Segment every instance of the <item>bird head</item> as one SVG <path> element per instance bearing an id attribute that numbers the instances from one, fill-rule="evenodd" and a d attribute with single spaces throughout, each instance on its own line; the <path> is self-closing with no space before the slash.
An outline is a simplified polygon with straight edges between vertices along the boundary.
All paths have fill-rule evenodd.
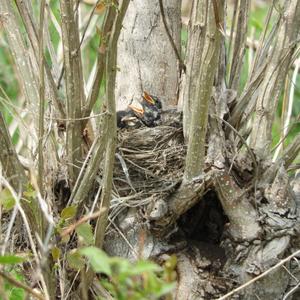
<path id="1" fill-rule="evenodd" d="M 161 110 L 162 108 L 162 104 L 161 100 L 157 97 L 149 94 L 145 91 L 144 91 L 142 96 L 144 101 L 146 101 L 146 103 L 152 106 L 156 106 L 157 108 Z"/>
<path id="2" fill-rule="evenodd" d="M 132 113 L 131 113 L 128 111 L 118 111 L 117 114 L 117 124 L 118 128 L 125 128 L 136 127 L 138 122 L 138 118 Z"/>
<path id="3" fill-rule="evenodd" d="M 139 104 L 131 104 L 127 106 L 134 112 L 137 117 L 142 118 L 144 115 L 144 109 L 141 104 L 137 103 Z"/>
<path id="4" fill-rule="evenodd" d="M 145 90 L 143 93 L 143 96 L 142 96 L 145 101 L 151 105 L 155 105 L 155 101 L 151 95 L 149 95 Z"/>

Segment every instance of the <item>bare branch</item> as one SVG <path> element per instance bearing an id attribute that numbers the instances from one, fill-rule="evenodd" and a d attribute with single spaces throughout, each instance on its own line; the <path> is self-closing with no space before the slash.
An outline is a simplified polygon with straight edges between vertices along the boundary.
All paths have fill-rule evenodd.
<path id="1" fill-rule="evenodd" d="M 270 62 L 267 67 L 265 75 L 257 102 L 256 107 L 256 113 L 254 118 L 253 129 L 251 135 L 251 145 L 255 150 L 257 155 L 263 157 L 269 154 L 271 142 L 272 142 L 272 125 L 282 86 L 288 71 L 296 44 L 296 39 L 299 32 L 300 24 L 300 3 L 296 0 L 290 0 L 285 2 L 285 9 L 280 22 L 277 40 L 273 48 Z"/>
<path id="2" fill-rule="evenodd" d="M 230 64 L 231 67 L 230 72 L 229 84 L 229 88 L 236 90 L 238 90 L 242 68 L 245 51 L 247 34 L 250 5 L 250 0 L 246 0 L 244 1 L 238 1 L 239 5 L 237 15 L 237 20 L 236 27 L 239 30 L 235 30 L 236 34 L 232 37 L 234 38 L 233 47 L 232 60 Z"/>
<path id="3" fill-rule="evenodd" d="M 116 114 L 115 91 L 115 86 L 117 67 L 117 43 L 121 31 L 123 20 L 127 10 L 130 0 L 122 0 L 117 17 L 115 20 L 109 42 L 106 63 L 106 92 L 107 94 L 106 99 L 107 111 L 111 117 L 107 120 L 109 131 L 109 133 L 106 151 L 103 180 L 101 199 L 101 208 L 105 210 L 103 216 L 97 220 L 97 223 L 95 231 L 95 245 L 101 248 L 103 243 L 107 223 L 108 211 L 110 204 L 113 170 L 115 154 L 116 130 Z"/>
<path id="4" fill-rule="evenodd" d="M 34 77 L 35 71 L 31 63 L 29 52 L 25 45 L 23 40 L 21 31 L 13 9 L 11 0 L 4 0 L 0 2 L 0 20 L 7 35 L 8 42 L 18 71 L 20 75 L 22 87 L 27 101 L 31 106 L 32 112 L 34 110 L 39 98 L 38 93 L 38 85 L 35 75 Z"/>
<path id="5" fill-rule="evenodd" d="M 60 0 L 62 27 L 63 46 L 64 54 L 65 82 L 66 82 L 67 110 L 67 119 L 73 119 L 82 117 L 82 107 L 85 102 L 83 83 L 81 56 L 79 36 L 77 20 L 78 16 L 73 6 L 73 1 L 66 1 Z M 69 121 L 67 124 L 67 146 L 68 168 L 69 178 L 71 186 L 73 186 L 79 173 L 78 165 L 82 157 L 81 151 L 82 135 L 82 131 L 81 122 Z"/>
<path id="6" fill-rule="evenodd" d="M 10 183 L 17 192 L 22 192 L 24 184 L 28 183 L 27 182 L 25 171 L 22 165 L 19 160 L 7 128 L 2 114 L 0 111 L 0 161 L 2 165 L 3 170 L 6 177 Z"/>
<path id="7" fill-rule="evenodd" d="M 100 210 L 96 212 L 83 217 L 80 219 L 75 223 L 69 226 L 60 234 L 61 238 L 63 238 L 68 235 L 69 235 L 79 226 L 84 223 L 94 219 L 98 218 L 103 215 L 104 209 L 100 209 Z"/>
<path id="8" fill-rule="evenodd" d="M 38 183 L 41 194 L 44 195 L 43 179 L 44 177 L 44 162 L 43 149 L 44 125 L 45 103 L 45 89 L 44 66 L 44 35 L 43 37 L 44 29 L 44 23 L 45 7 L 46 1 L 42 0 L 40 6 L 40 11 L 39 34 L 39 81 L 40 79 L 39 86 L 39 130 L 38 139 L 39 137 L 38 144 Z"/>
<path id="9" fill-rule="evenodd" d="M 160 11 L 161 13 L 162 19 L 166 33 L 171 44 L 175 54 L 179 63 L 179 67 L 180 75 L 182 74 L 182 70 L 184 72 L 186 71 L 186 67 L 182 59 L 174 41 L 172 37 L 166 21 L 166 17 L 165 14 L 162 0 L 159 0 Z"/>
<path id="10" fill-rule="evenodd" d="M 31 15 L 25 2 L 21 0 L 15 0 L 15 2 L 24 25 L 36 60 L 36 64 L 39 65 L 39 58 L 38 54 L 39 40 L 37 31 L 32 15 Z M 65 109 L 62 102 L 59 98 L 55 83 L 49 67 L 45 62 L 46 80 L 46 88 L 49 93 L 49 95 L 53 101 L 55 107 L 57 112 L 61 118 L 65 118 Z"/>
<path id="11" fill-rule="evenodd" d="M 290 166 L 296 158 L 300 152 L 300 134 L 298 134 L 284 151 L 282 157 L 285 163 L 285 166 L 286 168 Z"/>
<path id="12" fill-rule="evenodd" d="M 250 74 L 251 74 L 250 78 L 254 74 L 256 69 L 260 66 L 261 60 L 263 56 L 264 49 L 266 48 L 267 44 L 265 41 L 269 25 L 273 11 L 273 2 L 270 8 L 269 8 L 265 23 L 263 32 L 262 33 L 260 37 L 260 39 L 256 48 L 256 53 L 253 64 L 252 63 Z M 277 28 L 277 26 L 276 26 L 272 29 Z"/>
<path id="13" fill-rule="evenodd" d="M 216 23 L 213 7 L 211 3 L 207 7 L 207 1 L 194 1 L 197 2 L 202 13 L 202 20 L 206 20 L 201 31 L 205 32 L 205 38 L 203 42 L 203 49 L 200 53 L 201 59 L 199 66 L 200 68 L 200 72 L 197 76 L 196 90 L 191 101 L 191 117 L 189 131 L 188 146 L 184 179 L 188 181 L 202 173 L 203 171 L 205 156 L 205 144 L 208 116 L 208 110 L 211 97 L 213 82 L 215 74 L 217 70 L 220 47 L 221 47 L 220 42 L 221 33 Z M 223 16 L 223 4 L 219 4 L 219 16 Z"/>
<path id="14" fill-rule="evenodd" d="M 107 11 L 103 24 L 101 32 L 101 36 L 99 44 L 96 71 L 91 90 L 87 99 L 87 102 L 83 114 L 84 118 L 85 117 L 89 116 L 95 103 L 97 99 L 105 70 L 106 51 L 107 43 L 109 39 L 109 35 L 116 15 L 116 11 L 114 7 L 110 6 Z"/>
<path id="15" fill-rule="evenodd" d="M 108 123 L 107 118 L 103 118 L 100 127 L 100 131 L 93 143 L 93 144 L 88 154 L 86 159 L 88 162 L 86 167 L 86 161 L 83 165 L 81 170 L 85 172 L 82 177 L 80 172 L 75 184 L 71 195 L 69 200 L 68 205 L 72 204 L 77 206 L 77 211 L 79 215 L 81 213 L 81 209 L 91 188 L 95 182 L 95 178 L 99 170 L 100 164 L 103 158 L 103 155 L 105 151 L 105 146 L 107 142 L 108 132 L 107 128 Z"/>

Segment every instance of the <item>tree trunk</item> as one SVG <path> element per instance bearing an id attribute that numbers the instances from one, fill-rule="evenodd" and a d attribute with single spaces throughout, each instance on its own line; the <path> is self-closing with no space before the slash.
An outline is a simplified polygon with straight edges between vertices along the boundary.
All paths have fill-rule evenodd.
<path id="1" fill-rule="evenodd" d="M 269 157 L 259 162 L 242 135 L 228 122 L 228 114 L 239 100 L 244 101 L 244 93 L 237 100 L 237 89 L 243 59 L 247 28 L 249 4 L 241 2 L 237 13 L 237 26 L 243 31 L 234 41 L 233 52 L 238 53 L 235 64 L 236 70 L 231 76 L 233 90 L 225 87 L 225 50 L 221 33 L 224 23 L 221 3 L 200 1 L 193 1 L 186 61 L 187 68 L 180 94 L 184 117 L 183 127 L 176 114 L 170 117 L 173 121 L 157 128 L 141 128 L 127 132 L 119 132 L 119 145 L 114 175 L 116 187 L 123 202 L 119 211 L 112 209 L 115 226 L 111 226 L 106 236 L 105 249 L 111 254 L 134 259 L 141 256 L 161 261 L 166 253 L 175 253 L 178 258 L 177 270 L 178 280 L 175 299 L 208 299 L 220 297 L 237 286 L 250 280 L 267 270 L 292 251 L 292 244 L 299 219 L 286 168 L 291 162 L 289 157 L 272 164 Z M 116 89 L 119 109 L 123 109 L 133 99 L 138 101 L 143 89 L 162 98 L 165 107 L 176 104 L 178 81 L 176 58 L 169 44 L 161 23 L 157 3 L 139 5 L 137 1 L 132 1 L 118 48 L 118 71 Z M 291 276 L 282 268 L 276 268 L 273 272 L 238 292 L 242 299 L 282 299 L 291 282 Z M 196 160 L 190 157 L 189 150 L 199 154 Z M 180 28 L 169 21 L 175 42 L 174 28 Z M 195 130 L 200 130 L 202 138 L 195 139 Z M 127 187 L 116 182 L 121 176 Z M 173 14 L 173 23 L 178 21 L 178 14 Z M 285 66 L 290 62 L 288 57 L 284 56 Z M 255 81 L 259 87 L 262 81 Z M 294 53 L 290 48 L 289 57 Z M 277 80 L 276 90 L 280 88 Z M 190 142 L 185 146 L 184 140 Z"/>
<path id="2" fill-rule="evenodd" d="M 163 24 L 158 1 L 145 1 L 133 0 L 130 3 L 126 17 L 123 24 L 123 29 L 119 41 L 117 63 L 118 69 L 116 87 L 117 110 L 124 110 L 132 100 L 139 101 L 144 90 L 145 91 L 162 99 L 165 108 L 177 105 L 177 99 L 179 79 L 177 61 L 174 51 L 170 43 L 165 29 Z M 175 0 L 162 1 L 163 2 L 168 28 L 176 45 L 180 50 L 180 7 L 181 1 Z"/>

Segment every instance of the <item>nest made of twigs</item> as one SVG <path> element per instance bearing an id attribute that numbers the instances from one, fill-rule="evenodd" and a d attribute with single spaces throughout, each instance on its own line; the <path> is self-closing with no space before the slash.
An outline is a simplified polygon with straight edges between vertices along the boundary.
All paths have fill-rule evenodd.
<path id="1" fill-rule="evenodd" d="M 130 129 L 119 129 L 118 134 L 118 145 L 116 153 L 116 161 L 114 170 L 113 185 L 115 198 L 112 201 L 112 207 L 116 207 L 121 203 L 128 207 L 134 207 L 148 204 L 153 199 L 153 195 L 161 195 L 167 193 L 174 184 L 182 177 L 186 150 L 184 143 L 181 114 L 175 111 L 164 113 L 161 125 L 153 128 L 145 127 Z"/>

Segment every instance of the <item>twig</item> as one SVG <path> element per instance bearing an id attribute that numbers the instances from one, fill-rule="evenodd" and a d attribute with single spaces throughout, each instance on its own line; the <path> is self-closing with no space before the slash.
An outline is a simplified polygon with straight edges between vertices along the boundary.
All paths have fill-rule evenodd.
<path id="1" fill-rule="evenodd" d="M 20 198 L 16 193 L 12 186 L 9 183 L 4 177 L 0 177 L 2 183 L 10 192 L 15 201 L 15 204 L 19 211 L 23 221 L 28 237 L 31 248 L 36 261 L 37 265 L 40 266 L 40 261 L 35 245 L 32 234 L 32 231 L 29 225 L 26 214 L 20 203 Z M 47 300 L 50 299 L 44 277 L 43 272 L 39 272 L 39 275 L 44 292 Z"/>
<path id="2" fill-rule="evenodd" d="M 16 218 L 18 211 L 18 209 L 15 205 L 13 211 L 10 216 L 10 220 L 8 226 L 7 226 L 4 240 L 2 244 L 1 255 L 3 255 L 5 254 L 8 243 L 11 237 L 11 232 Z"/>
<path id="3" fill-rule="evenodd" d="M 39 125 L 38 138 L 39 136 L 38 143 L 38 181 L 39 189 L 42 195 L 44 195 L 43 179 L 44 177 L 44 166 L 43 147 L 44 125 L 45 103 L 45 89 L 44 66 L 44 23 L 45 7 L 46 1 L 42 0 L 40 6 L 40 10 L 39 33 L 39 89 Z"/>
<path id="4" fill-rule="evenodd" d="M 256 160 L 255 155 L 251 148 L 248 145 L 246 141 L 240 133 L 229 123 L 225 120 L 214 114 L 210 116 L 218 119 L 219 121 L 224 122 L 225 125 L 227 126 L 240 138 L 242 142 L 246 147 L 252 159 L 254 166 L 254 178 L 257 179 L 258 177 L 258 172 L 259 168 Z"/>
<path id="5" fill-rule="evenodd" d="M 83 42 L 88 28 L 90 24 L 95 11 L 98 5 L 102 0 L 98 0 L 94 5 L 90 14 L 82 35 L 79 46 L 78 45 L 78 50 L 76 51 L 79 51 L 80 47 L 81 47 Z"/>
<path id="6" fill-rule="evenodd" d="M 261 89 L 256 102 L 256 110 L 254 115 L 252 129 L 250 139 L 250 145 L 255 151 L 256 155 L 263 157 L 268 154 L 272 140 L 272 125 L 277 104 L 279 100 L 282 85 L 285 79 L 292 61 L 294 50 L 296 49 L 297 41 L 297 36 L 299 32 L 300 20 L 300 7 L 298 1 L 292 0 L 288 3 L 286 3 L 283 16 L 281 18 L 275 43 L 273 47 L 277 51 L 272 51 L 270 58 L 270 62 L 267 67 L 265 76 L 261 85 Z"/>
<path id="7" fill-rule="evenodd" d="M 29 47 L 28 49 L 24 43 L 23 34 L 20 29 L 19 22 L 15 14 L 12 1 L 10 0 L 0 0 L 0 7 L 1 25 L 6 32 L 9 46 L 10 50 L 15 62 L 21 83 L 24 93 L 26 99 L 31 107 L 32 107 L 38 103 L 39 96 L 38 95 L 38 87 L 36 78 L 35 73 L 35 69 L 31 63 L 30 58 L 31 54 L 34 55 Z"/>
<path id="8" fill-rule="evenodd" d="M 220 16 L 219 11 L 218 4 L 216 0 L 213 0 L 212 3 L 213 3 L 213 7 L 215 18 L 216 25 L 224 36 L 226 35 L 226 34 L 223 27 Z"/>
<path id="9" fill-rule="evenodd" d="M 80 43 L 79 38 L 78 22 L 76 13 L 73 9 L 73 1 L 66 1 L 60 0 L 60 4 L 62 25 L 62 34 L 65 72 L 67 107 L 67 118 L 72 119 L 82 117 L 82 107 L 85 102 L 85 97 L 83 83 L 83 79 L 81 55 L 80 51 L 78 49 Z M 71 187 L 73 186 L 78 175 L 78 170 L 75 166 L 82 158 L 81 152 L 82 135 L 81 137 L 82 130 L 81 123 L 77 122 L 77 123 L 71 121 L 67 123 L 66 136 L 66 149 L 68 161 L 69 162 L 68 173 Z"/>
<path id="10" fill-rule="evenodd" d="M 106 210 L 106 208 L 102 208 L 96 212 L 83 217 L 76 222 L 77 223 L 72 224 L 65 229 L 65 230 L 61 232 L 60 236 L 63 238 L 66 236 L 71 234 L 77 227 L 86 222 L 97 218 L 101 216 Z"/>
<path id="11" fill-rule="evenodd" d="M 290 291 L 286 293 L 283 299 L 283 300 L 287 300 L 289 297 L 290 296 L 296 291 L 299 289 L 300 283 L 299 281 Z"/>
<path id="12" fill-rule="evenodd" d="M 87 103 L 83 113 L 84 118 L 85 117 L 89 116 L 94 105 L 97 100 L 104 73 L 105 73 L 105 64 L 107 52 L 106 49 L 107 45 L 107 41 L 113 25 L 116 15 L 116 9 L 112 6 L 108 8 L 101 30 L 101 37 L 100 37 L 98 53 L 96 70 L 91 89 L 87 98 Z"/>
<path id="13" fill-rule="evenodd" d="M 79 173 L 73 189 L 72 193 L 68 202 L 68 206 L 72 204 L 77 206 L 77 213 L 80 214 L 81 207 L 83 206 L 85 199 L 86 201 L 86 196 L 89 192 L 94 182 L 96 176 L 105 151 L 105 147 L 108 133 L 107 134 L 108 128 L 107 123 L 105 119 L 104 120 L 103 127 L 100 128 L 100 132 L 94 141 L 91 147 L 82 167 Z"/>
<path id="14" fill-rule="evenodd" d="M 163 5 L 162 0 L 159 0 L 160 12 L 161 14 L 164 27 L 169 40 L 176 56 L 179 62 L 179 67 L 180 75 L 182 74 L 182 70 L 185 74 L 186 70 L 186 67 L 181 57 L 174 41 L 170 33 L 166 20 L 166 18 Z"/>
<path id="15" fill-rule="evenodd" d="M 37 66 L 39 64 L 38 49 L 39 39 L 35 23 L 26 3 L 21 0 L 15 0 L 16 5 L 19 13 L 21 17 L 29 39 L 31 45 L 34 50 L 33 53 L 33 57 L 35 57 L 36 62 Z M 54 79 L 50 69 L 44 58 L 44 66 L 46 74 L 46 83 L 45 87 L 49 90 L 51 98 L 53 98 L 55 107 L 60 117 L 65 117 L 65 108 L 63 104 L 60 100 Z M 48 28 L 44 26 L 44 29 Z"/>
<path id="16" fill-rule="evenodd" d="M 233 43 L 232 53 L 230 65 L 229 82 L 229 87 L 233 89 L 238 89 L 244 58 L 245 52 L 245 48 L 247 33 L 249 15 L 250 5 L 250 0 L 245 0 L 243 1 L 237 1 L 239 4 L 237 8 L 237 12 L 236 19 L 234 23 L 235 28 L 237 29 Z M 220 27 L 217 25 L 218 29 Z"/>
<path id="17" fill-rule="evenodd" d="M 281 140 L 285 140 L 285 137 L 288 135 L 289 131 L 289 126 L 292 114 L 292 110 L 295 96 L 295 85 L 297 80 L 298 72 L 300 68 L 300 58 L 299 58 L 294 62 L 295 66 L 295 70 L 294 68 L 291 84 L 289 79 L 287 77 L 286 80 L 289 84 L 290 82 L 290 88 L 288 92 L 287 90 L 287 95 L 284 100 L 288 100 L 283 102 L 282 106 L 282 121 L 283 125 L 281 129 L 282 130 L 281 135 Z M 280 143 L 273 157 L 273 163 L 277 158 L 279 154 L 279 153 L 283 148 L 283 143 Z"/>
<path id="18" fill-rule="evenodd" d="M 226 299 L 236 293 L 242 290 L 248 286 L 252 284 L 258 280 L 264 277 L 276 269 L 280 266 L 287 262 L 294 257 L 300 254 L 300 250 L 298 250 L 286 258 L 282 260 L 278 263 L 264 272 L 258 276 L 250 280 L 244 284 L 235 289 L 223 296 L 217 299 L 218 300 L 222 300 Z"/>
<path id="19" fill-rule="evenodd" d="M 101 207 L 106 208 L 106 210 L 102 218 L 98 218 L 95 233 L 95 245 L 101 248 L 103 244 L 108 215 L 108 210 L 110 205 L 114 160 L 115 156 L 116 138 L 116 112 L 115 89 L 117 66 L 117 44 L 120 34 L 124 17 L 130 2 L 130 0 L 123 0 L 120 5 L 117 17 L 114 22 L 112 32 L 109 41 L 108 50 L 106 60 L 106 99 L 107 110 L 111 117 L 105 120 L 110 131 L 106 146 L 107 147 L 106 151 L 104 169 L 102 182 Z"/>
<path id="20" fill-rule="evenodd" d="M 17 280 L 6 273 L 1 271 L 0 272 L 0 276 L 2 277 L 10 283 L 15 286 L 19 288 L 21 288 L 25 290 L 26 292 L 30 294 L 36 298 L 40 300 L 45 300 L 45 297 L 43 296 L 39 293 L 34 290 L 25 284 Z"/>
<path id="21" fill-rule="evenodd" d="M 101 0 L 98 0 L 94 5 L 90 14 L 82 35 L 79 45 L 77 49 L 77 53 L 79 51 L 81 47 L 83 42 L 88 28 L 90 24 L 95 11 L 97 7 L 97 6 Z M 61 85 L 61 83 L 64 73 L 65 70 L 64 65 L 61 70 L 57 85 L 57 89 L 59 89 Z M 80 2 L 81 1 L 78 1 L 75 10 L 75 14 L 76 12 L 77 14 Z"/>
<path id="22" fill-rule="evenodd" d="M 24 169 L 18 158 L 17 154 L 14 147 L 10 136 L 3 116 L 0 111 L 0 161 L 2 165 L 4 174 L 10 183 L 13 187 L 18 192 L 22 190 L 23 186 L 26 182 L 26 177 Z"/>
<path id="23" fill-rule="evenodd" d="M 287 147 L 284 151 L 281 157 L 285 164 L 285 167 L 289 167 L 294 160 L 295 160 L 297 156 L 300 152 L 300 132 Z"/>
<path id="24" fill-rule="evenodd" d="M 61 70 L 57 85 L 57 89 L 60 89 L 62 79 L 64 75 L 65 70 L 65 66 L 63 65 Z M 77 1 L 76 6 L 74 13 L 74 15 L 78 12 L 78 8 L 79 8 L 80 1 Z M 77 49 L 77 53 L 80 48 L 79 46 Z"/>
<path id="25" fill-rule="evenodd" d="M 271 152 L 274 152 L 285 140 L 290 133 L 292 129 L 294 129 L 295 126 L 300 123 L 300 113 L 296 118 L 296 120 L 290 124 L 288 128 L 285 128 L 287 133 L 283 136 L 281 138 L 278 142 L 271 150 Z M 278 137 L 278 135 L 275 135 L 274 138 Z"/>
<path id="26" fill-rule="evenodd" d="M 81 121 L 88 120 L 94 118 L 96 118 L 102 116 L 106 114 L 106 112 L 102 112 L 102 113 L 95 114 L 91 116 L 76 118 L 71 118 L 73 119 L 67 118 L 63 118 L 49 117 L 45 116 L 45 119 L 57 121 Z"/>
<path id="27" fill-rule="evenodd" d="M 110 217 L 109 220 L 109 221 L 113 226 L 119 234 L 121 237 L 131 250 L 133 252 L 131 252 L 133 256 L 134 256 L 136 260 L 137 258 L 138 260 L 139 256 L 135 249 L 134 248 L 131 244 L 127 237 L 126 237 L 120 229 Z"/>
<path id="28" fill-rule="evenodd" d="M 265 24 L 262 34 L 261 33 L 259 41 L 256 41 L 256 48 L 255 46 L 256 53 L 253 64 L 251 66 L 250 72 L 251 76 L 249 76 L 249 80 L 254 74 L 254 70 L 256 70 L 258 66 L 258 63 L 260 60 L 263 49 L 267 44 L 265 41 L 267 33 L 268 25 L 269 25 L 273 10 L 273 7 L 274 1 L 268 11 L 268 13 L 266 17 Z"/>

